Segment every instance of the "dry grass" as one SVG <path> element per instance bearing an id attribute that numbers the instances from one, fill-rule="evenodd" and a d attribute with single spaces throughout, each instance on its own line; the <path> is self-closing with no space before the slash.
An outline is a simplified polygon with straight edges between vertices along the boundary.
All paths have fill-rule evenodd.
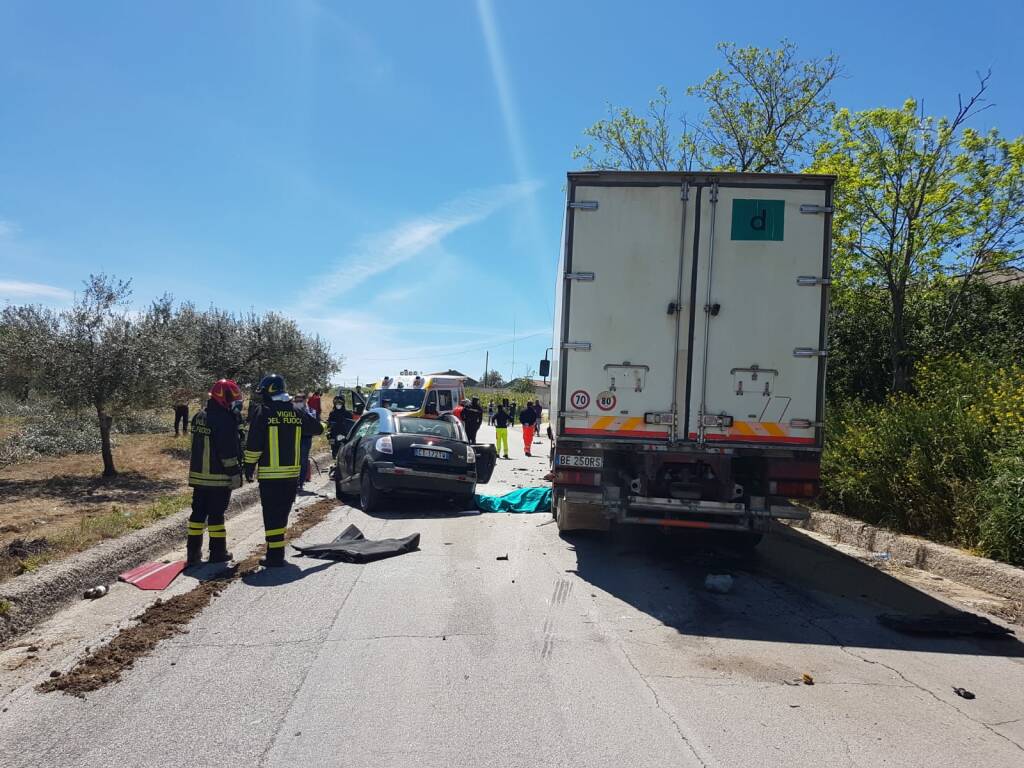
<path id="1" fill-rule="evenodd" d="M 58 457 L 42 457 L 8 466 L 0 472 L 0 581 L 45 563 L 81 551 L 96 543 L 143 527 L 187 505 L 188 501 L 187 474 L 188 438 L 165 434 L 119 435 L 114 452 L 115 462 L 120 474 L 114 478 L 101 478 L 102 464 L 99 454 L 81 454 Z M 6 556 L 12 541 L 44 538 L 49 545 L 44 552 L 25 557 Z"/>

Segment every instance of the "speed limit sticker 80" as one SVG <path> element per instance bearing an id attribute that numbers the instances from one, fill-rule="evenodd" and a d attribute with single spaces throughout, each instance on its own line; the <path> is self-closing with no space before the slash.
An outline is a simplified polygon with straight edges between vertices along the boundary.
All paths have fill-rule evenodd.
<path id="1" fill-rule="evenodd" d="M 580 389 L 573 392 L 570 397 L 570 402 L 574 409 L 582 410 L 588 407 L 590 403 L 590 396 L 587 391 Z"/>

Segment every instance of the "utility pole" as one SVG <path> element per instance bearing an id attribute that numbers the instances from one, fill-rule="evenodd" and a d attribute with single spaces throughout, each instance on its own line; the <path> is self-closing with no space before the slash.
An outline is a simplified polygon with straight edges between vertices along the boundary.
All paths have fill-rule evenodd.
<path id="1" fill-rule="evenodd" d="M 511 373 L 510 380 L 515 380 L 515 363 L 516 341 L 516 319 L 514 315 L 513 322 L 513 333 L 512 354 L 512 358 Z"/>
<path id="2" fill-rule="evenodd" d="M 488 386 L 489 359 L 489 351 L 485 351 L 485 370 L 483 380 L 483 386 L 486 387 Z"/>

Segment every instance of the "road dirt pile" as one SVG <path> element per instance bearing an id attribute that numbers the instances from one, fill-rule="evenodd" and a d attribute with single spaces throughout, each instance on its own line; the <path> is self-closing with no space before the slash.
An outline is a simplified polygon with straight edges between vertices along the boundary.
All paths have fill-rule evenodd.
<path id="1" fill-rule="evenodd" d="M 106 645 L 91 651 L 64 674 L 57 671 L 51 672 L 51 678 L 39 684 L 36 689 L 41 692 L 59 691 L 79 697 L 120 680 L 122 673 L 133 667 L 135 661 L 149 654 L 160 641 L 188 631 L 187 626 L 218 595 L 232 583 L 257 570 L 261 553 L 257 552 L 209 580 L 201 582 L 195 589 L 164 601 L 159 600 L 136 617 L 136 623 L 119 631 Z M 326 499 L 296 511 L 295 521 L 289 526 L 289 536 L 294 539 L 323 520 L 330 512 L 338 507 L 338 502 Z"/>

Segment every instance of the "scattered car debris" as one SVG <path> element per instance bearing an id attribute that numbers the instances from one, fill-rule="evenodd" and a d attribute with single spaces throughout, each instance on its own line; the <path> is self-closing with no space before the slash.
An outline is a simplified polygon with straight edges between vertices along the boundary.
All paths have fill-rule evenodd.
<path id="1" fill-rule="evenodd" d="M 83 594 L 83 599 L 97 599 L 103 597 L 109 592 L 109 587 L 106 585 L 98 585 L 86 590 Z"/>
<path id="2" fill-rule="evenodd" d="M 880 624 L 901 633 L 944 636 L 979 636 L 1004 639 L 1013 636 L 1013 631 L 981 616 L 967 612 L 940 613 L 918 616 L 907 614 L 881 614 L 876 618 Z"/>
<path id="3" fill-rule="evenodd" d="M 497 556 L 495 559 L 498 561 L 505 561 L 509 560 L 509 557 L 507 553 L 506 554 L 501 556 Z"/>
<path id="4" fill-rule="evenodd" d="M 967 700 L 972 700 L 976 698 L 974 693 L 961 687 L 953 687 L 953 690 L 956 695 Z"/>
<path id="5" fill-rule="evenodd" d="M 810 686 L 814 685 L 814 680 L 813 676 L 808 673 L 803 673 L 801 676 L 801 680 L 805 686 L 806 685 Z"/>
<path id="6" fill-rule="evenodd" d="M 711 592 L 721 594 L 728 594 L 732 589 L 734 584 L 734 580 L 732 576 L 728 574 L 708 574 L 705 579 L 704 583 L 705 589 Z"/>
<path id="7" fill-rule="evenodd" d="M 419 548 L 420 533 L 416 533 L 400 538 L 373 540 L 367 539 L 356 525 L 350 525 L 329 544 L 305 545 L 301 546 L 293 544 L 293 548 L 308 557 L 355 563 L 366 563 L 415 551 Z"/>
<path id="8" fill-rule="evenodd" d="M 162 590 L 169 586 L 173 581 L 184 569 L 186 564 L 184 560 L 163 563 L 159 562 L 147 562 L 135 568 L 120 574 L 118 579 L 144 590 Z"/>

